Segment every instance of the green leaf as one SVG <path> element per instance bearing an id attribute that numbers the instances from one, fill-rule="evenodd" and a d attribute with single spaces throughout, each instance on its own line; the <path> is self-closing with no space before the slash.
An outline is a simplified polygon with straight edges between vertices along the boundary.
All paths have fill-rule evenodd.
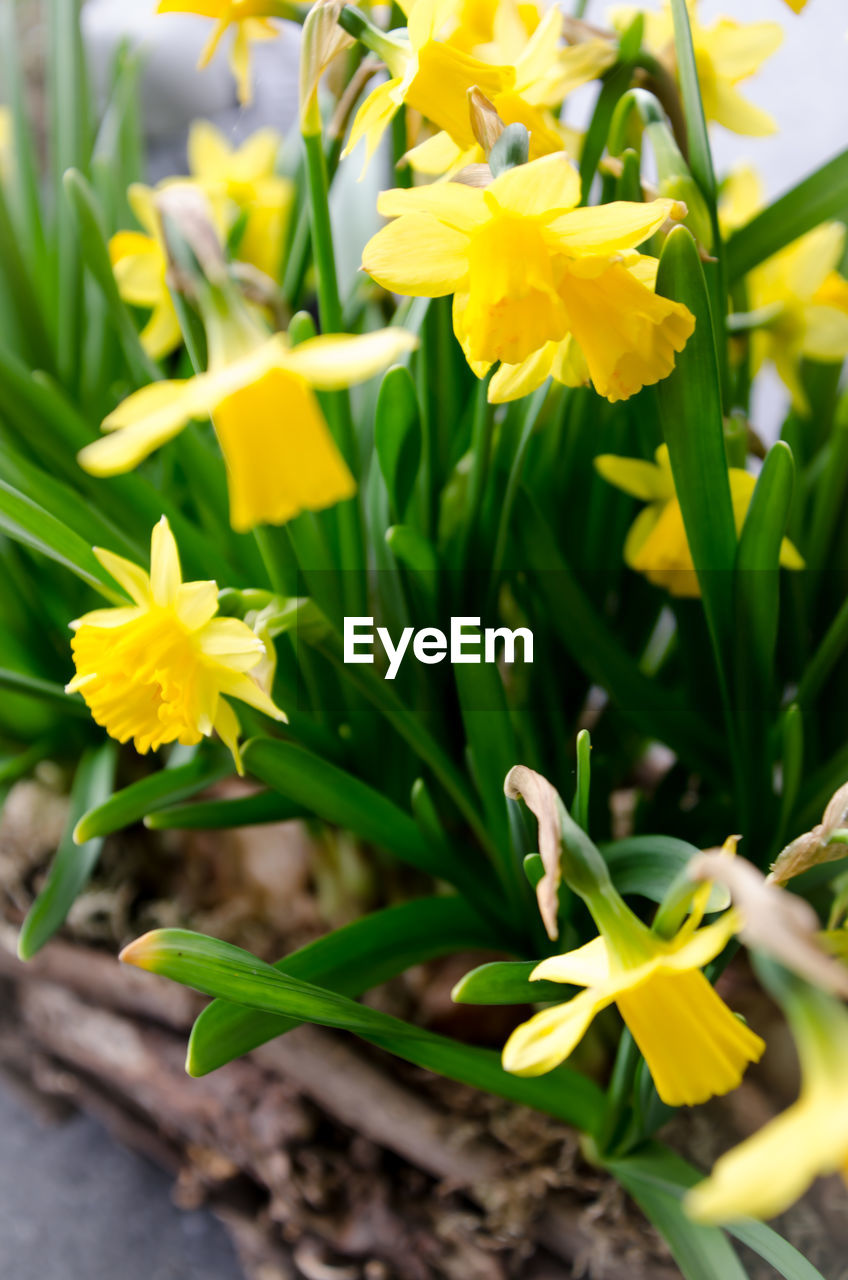
<path id="1" fill-rule="evenodd" d="M 788 521 L 794 481 L 794 463 L 791 450 L 785 442 L 779 441 L 769 450 L 755 488 L 739 541 L 736 560 L 737 585 L 736 600 L 737 629 L 741 635 L 751 670 L 771 675 L 777 638 L 779 603 L 779 561 L 781 545 Z"/>
<path id="2" fill-rule="evenodd" d="M 430 540 L 421 532 L 409 525 L 394 525 L 386 531 L 386 542 L 395 558 L 413 574 L 419 583 L 430 608 L 435 606 L 438 589 L 439 557 Z"/>
<path id="3" fill-rule="evenodd" d="M 584 137 L 580 165 L 580 172 L 582 192 L 582 203 L 587 203 L 592 184 L 606 144 L 611 122 L 619 99 L 630 87 L 632 68 L 627 64 L 616 68 L 604 79 L 589 127 Z"/>
<path id="4" fill-rule="evenodd" d="M 200 753 L 190 762 L 173 768 L 166 768 L 115 793 L 107 800 L 88 809 L 79 820 L 74 831 L 74 839 L 81 844 L 95 837 L 107 835 L 140 821 L 150 813 L 185 799 L 233 773 L 231 757 L 223 758 L 219 751 Z"/>
<path id="5" fill-rule="evenodd" d="M 657 281 L 657 292 L 686 305 L 695 318 L 695 331 L 676 360 L 674 371 L 658 385 L 657 392 L 664 438 L 668 445 L 675 486 L 705 605 L 726 632 L 730 624 L 731 573 L 736 557 L 736 537 L 725 450 L 720 384 L 712 332 L 709 300 L 695 241 L 686 228 L 678 227 L 669 234 L 662 252 Z"/>
<path id="6" fill-rule="evenodd" d="M 413 819 L 390 800 L 357 778 L 299 746 L 279 740 L 256 738 L 247 743 L 242 751 L 246 769 L 268 786 L 328 823 L 334 824 L 391 853 L 400 860 L 430 875 L 448 880 L 473 896 L 480 888 L 475 881 L 473 860 L 456 858 L 449 848 L 439 848 L 427 840 Z"/>
<path id="7" fill-rule="evenodd" d="M 844 220 L 848 214 L 848 150 L 844 150 L 758 214 L 753 219 L 731 235 L 725 247 L 726 262 L 730 283 L 734 284 L 754 268 L 821 223 L 835 218 Z"/>
<path id="8" fill-rule="evenodd" d="M 676 695 L 643 673 L 592 605 L 573 572 L 560 553 L 550 529 L 531 502 L 525 499 L 515 528 L 527 568 L 534 571 L 527 579 L 542 603 L 554 633 L 579 666 L 607 692 L 622 714 L 642 733 L 666 743 L 687 763 L 714 775 L 725 753 L 723 739 Z"/>
<path id="9" fill-rule="evenodd" d="M 669 889 L 688 864 L 699 852 L 698 848 L 681 839 L 662 835 L 638 835 L 600 846 L 615 886 L 622 895 L 639 895 L 657 903 L 662 902 Z M 713 905 L 709 910 L 717 910 L 718 906 Z"/>
<path id="10" fill-rule="evenodd" d="M 22 960 L 29 960 L 50 938 L 63 923 L 73 903 L 88 881 L 99 858 L 103 842 L 101 838 L 93 838 L 78 846 L 73 837 L 74 828 L 81 814 L 93 806 L 101 805 L 111 792 L 114 780 L 117 751 L 115 744 L 108 741 L 103 745 L 84 754 L 76 773 L 71 795 L 68 821 L 45 885 L 27 915 L 19 935 L 18 954 Z"/>
<path id="11" fill-rule="evenodd" d="M 677 1159 L 660 1147 L 653 1145 L 636 1154 L 607 1162 L 606 1167 L 632 1197 L 667 1242 L 685 1280 L 747 1280 L 747 1275 L 730 1243 L 721 1229 L 696 1224 L 685 1214 L 681 1202 L 682 1193 L 692 1182 L 680 1184 L 677 1180 Z"/>
<path id="12" fill-rule="evenodd" d="M 523 858 L 523 870 L 528 882 L 534 891 L 545 874 L 545 868 L 540 854 L 536 853 L 530 853 Z"/>
<path id="13" fill-rule="evenodd" d="M 491 947 L 496 941 L 492 931 L 462 898 L 451 896 L 422 898 L 392 906 L 357 920 L 313 942 L 275 963 L 276 970 L 355 998 L 413 966 L 438 957 L 466 950 Z M 205 1074 L 300 1024 L 299 1020 L 286 1018 L 216 1000 L 199 1015 L 192 1031 L 188 1049 L 188 1071 L 196 1077 Z"/>
<path id="14" fill-rule="evenodd" d="M 595 1084 L 565 1066 L 532 1081 L 505 1073 L 495 1052 L 471 1047 L 427 1031 L 325 989 L 287 976 L 239 948 L 185 930 L 165 929 L 145 936 L 123 954 L 134 963 L 205 993 L 260 1010 L 347 1031 L 418 1066 L 519 1103 L 531 1106 L 590 1132 L 598 1125 L 603 1097 Z"/>
<path id="15" fill-rule="evenodd" d="M 577 766 L 577 779 L 574 799 L 571 810 L 572 818 L 584 831 L 588 832 L 591 768 L 591 738 L 588 730 L 582 729 L 578 734 L 576 742 Z"/>
<path id="16" fill-rule="evenodd" d="M 716 194 L 716 185 L 711 152 L 698 75 L 686 0 L 670 0 L 674 22 L 674 33 L 677 70 L 686 121 L 689 156 L 689 166 L 693 176 L 711 205 L 715 206 Z"/>
<path id="17" fill-rule="evenodd" d="M 530 896 L 519 858 L 512 844 L 504 785 L 507 774 L 518 761 L 518 753 L 499 666 L 481 661 L 456 664 L 453 669 L 466 741 L 466 750 L 471 770 L 482 804 L 485 822 L 493 840 L 496 870 L 514 914 L 523 919 L 531 907 Z M 463 634 L 478 639 L 477 650 L 482 660 L 483 633 L 469 623 Z"/>
<path id="18" fill-rule="evenodd" d="M 539 962 L 535 960 L 525 961 L 500 961 L 483 964 L 467 973 L 453 988 L 452 998 L 456 1003 L 486 1005 L 532 1004 L 539 1002 L 552 1002 L 561 1003 L 573 993 L 573 987 L 543 979 L 531 981 L 530 975 Z"/>
<path id="19" fill-rule="evenodd" d="M 386 485 L 392 510 L 398 519 L 403 519 L 415 485 L 421 458 L 422 442 L 420 412 L 415 385 L 409 370 L 401 365 L 387 371 L 381 384 L 375 414 L 374 443 L 381 472 Z"/>
<path id="20" fill-rule="evenodd" d="M 61 706 L 63 713 L 88 717 L 89 712 L 82 700 L 66 693 L 63 686 L 30 674 L 6 668 L 0 668 L 0 687 L 18 693 L 26 694 Z"/>
<path id="21" fill-rule="evenodd" d="M 129 368 L 137 382 L 142 385 L 159 379 L 161 375 L 158 365 L 144 352 L 137 330 L 127 307 L 120 296 L 111 263 L 108 244 L 108 236 L 96 197 L 88 182 L 76 169 L 71 168 L 64 175 L 63 181 L 65 196 L 73 213 L 84 261 L 103 294 L 114 327 L 119 336 Z"/>
<path id="22" fill-rule="evenodd" d="M 685 1270 L 670 1238 L 640 1199 L 640 1194 L 646 1194 L 667 1218 L 676 1233 L 680 1228 L 670 1204 L 674 1201 L 680 1201 L 686 1191 L 700 1181 L 703 1175 L 685 1160 L 659 1144 L 652 1143 L 642 1150 L 630 1156 L 608 1162 L 605 1166 L 617 1177 L 668 1239 L 685 1276 L 698 1280 L 723 1280 L 723 1276 L 744 1276 L 734 1255 L 728 1248 L 724 1255 L 733 1267 L 729 1272 Z M 767 1261 L 786 1280 L 825 1280 L 816 1268 L 803 1257 L 797 1249 L 766 1224 L 746 1218 L 727 1225 L 726 1231 Z M 715 1236 L 723 1236 L 717 1228 L 696 1228 L 679 1207 L 679 1213 L 689 1227 L 711 1233 L 707 1254 L 711 1263 L 715 1260 L 721 1263 L 721 1249 L 716 1245 Z M 692 1241 L 692 1236 L 680 1242 L 687 1253 Z"/>
<path id="23" fill-rule="evenodd" d="M 144 826 L 154 830 L 206 830 L 267 824 L 288 821 L 306 816 L 303 807 L 272 791 L 264 791 L 256 794 L 228 799 L 169 806 L 144 816 Z"/>
<path id="24" fill-rule="evenodd" d="M 506 125 L 490 150 L 488 160 L 492 174 L 496 177 L 510 168 L 527 163 L 529 156 L 529 134 L 526 127 L 517 123 Z"/>
<path id="25" fill-rule="evenodd" d="M 4 481 L 0 480 L 0 531 L 33 550 L 40 552 L 72 572 L 113 603 L 122 605 L 127 603 L 126 599 L 115 586 L 110 576 L 100 565 L 87 542 L 48 511 L 33 502 Z"/>

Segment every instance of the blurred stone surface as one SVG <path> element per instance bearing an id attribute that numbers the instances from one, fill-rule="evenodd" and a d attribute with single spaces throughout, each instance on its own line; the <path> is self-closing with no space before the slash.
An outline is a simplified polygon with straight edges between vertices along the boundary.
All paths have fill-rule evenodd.
<path id="1" fill-rule="evenodd" d="M 24 1280 L 244 1280 L 225 1229 L 207 1212 L 182 1212 L 170 1201 L 171 1179 L 143 1159 L 117 1146 L 99 1124 L 77 1115 L 62 1125 L 42 1124 L 0 1088 L 0 1276 Z"/>

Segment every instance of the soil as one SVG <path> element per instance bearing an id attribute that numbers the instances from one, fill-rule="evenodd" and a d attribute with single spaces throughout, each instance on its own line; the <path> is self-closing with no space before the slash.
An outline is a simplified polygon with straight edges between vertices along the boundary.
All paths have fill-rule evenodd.
<path id="1" fill-rule="evenodd" d="M 39 781 L 18 784 L 8 799 L 0 827 L 0 1005 L 0 1068 L 30 1088 L 94 1114 L 119 1138 L 172 1171 L 175 1201 L 186 1210 L 209 1204 L 229 1229 L 250 1280 L 524 1280 L 589 1277 L 593 1280 L 665 1280 L 678 1274 L 664 1244 L 612 1181 L 584 1160 L 576 1133 L 549 1118 L 430 1075 L 342 1035 L 304 1026 L 198 1081 L 183 1070 L 186 1033 L 204 1001 L 185 989 L 115 963 L 116 949 L 148 927 L 182 924 L 225 938 L 272 960 L 385 899 L 364 852 L 292 823 L 223 833 L 151 833 L 139 827 L 108 840 L 94 883 L 75 906 L 64 932 L 25 967 L 15 957 L 16 930 L 45 873 L 66 814 L 59 778 L 47 772 Z M 768 1037 L 769 1053 L 739 1091 L 709 1107 L 680 1115 L 664 1137 L 701 1166 L 792 1099 L 796 1086 L 794 1056 L 785 1029 L 743 967 L 726 976 L 732 1001 Z M 368 995 L 370 1003 L 442 1031 L 498 1045 L 522 1011 L 485 1010 L 473 1022 L 449 1003 L 451 983 L 481 957 L 465 956 L 418 968 Z M 829 1280 L 845 1280 L 848 1237 L 843 1186 L 829 1179 L 779 1224 Z M 752 1278 L 775 1274 L 761 1263 L 749 1262 Z"/>

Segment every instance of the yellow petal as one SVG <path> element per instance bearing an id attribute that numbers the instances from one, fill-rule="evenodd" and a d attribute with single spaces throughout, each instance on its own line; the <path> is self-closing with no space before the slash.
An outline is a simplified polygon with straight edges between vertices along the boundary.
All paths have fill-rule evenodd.
<path id="1" fill-rule="evenodd" d="M 619 993 L 616 998 L 617 1005 L 646 1062 L 661 1100 L 671 1106 L 695 1105 L 737 1087 L 749 1063 L 758 1060 L 765 1048 L 764 1042 L 732 1013 L 701 972 L 696 970 L 671 974 L 659 972 L 640 985 Z"/>
<path id="2" fill-rule="evenodd" d="M 287 717 L 281 709 L 277 708 L 268 694 L 264 692 L 250 675 L 244 673 L 232 672 L 225 669 L 216 670 L 215 677 L 222 693 L 228 696 L 236 698 L 254 707 L 262 713 L 279 722 L 287 722 Z"/>
<path id="3" fill-rule="evenodd" d="M 192 177 L 207 180 L 224 180 L 234 150 L 221 131 L 210 122 L 205 120 L 197 120 L 192 123 L 189 132 L 187 148 L 189 171 Z"/>
<path id="4" fill-rule="evenodd" d="M 637 514 L 627 534 L 623 549 L 623 558 L 628 567 L 640 572 L 643 562 L 643 548 L 651 536 L 662 514 L 664 508 L 662 503 L 653 503 Z"/>
<path id="5" fill-rule="evenodd" d="M 563 385 L 573 388 L 588 385 L 590 381 L 589 370 L 584 356 L 576 340 L 570 334 L 556 349 L 552 370 L 553 377 Z"/>
<path id="6" fill-rule="evenodd" d="M 162 516 L 160 520 L 153 528 L 151 540 L 151 561 L 150 580 L 153 602 L 160 607 L 170 606 L 175 603 L 182 579 L 178 548 L 166 517 Z"/>
<path id="7" fill-rule="evenodd" d="M 266 127 L 255 130 L 232 154 L 231 178 L 237 182 L 252 183 L 273 176 L 282 141 L 281 135 L 272 127 Z"/>
<path id="8" fill-rule="evenodd" d="M 668 199 L 660 199 L 645 203 L 619 201 L 603 205 L 576 209 L 558 218 L 546 228 L 549 235 L 563 251 L 571 254 L 612 255 L 628 248 L 636 248 L 660 228 L 667 219 L 677 216 L 680 211 L 679 203 Z"/>
<path id="9" fill-rule="evenodd" d="M 151 584 L 149 575 L 139 566 L 133 562 L 103 548 L 93 547 L 93 553 L 99 562 L 138 606 L 148 606 L 151 600 Z M 88 620 L 84 618 L 79 621 L 81 625 Z"/>
<path id="10" fill-rule="evenodd" d="M 216 581 L 196 581 L 181 584 L 178 589 L 175 604 L 176 611 L 183 626 L 190 631 L 198 630 L 213 618 L 218 609 L 218 590 Z"/>
<path id="11" fill-rule="evenodd" d="M 848 354 L 848 313 L 835 307 L 815 304 L 810 304 L 804 310 L 804 331 L 801 343 L 801 353 L 806 358 L 823 362 L 835 362 L 843 360 Z"/>
<path id="12" fill-rule="evenodd" d="M 361 335 L 323 335 L 308 339 L 289 351 L 285 357 L 285 366 L 319 390 L 338 390 L 367 380 L 383 370 L 417 347 L 418 341 L 415 336 L 400 328 L 392 327 Z"/>
<path id="13" fill-rule="evenodd" d="M 821 1099 L 814 1097 L 803 1098 L 717 1161 L 709 1178 L 692 1189 L 685 1198 L 685 1207 L 691 1218 L 704 1223 L 730 1222 L 746 1216 L 769 1219 L 788 1208 L 807 1188 L 817 1175 L 834 1172 L 843 1167 L 848 1153 L 848 1111 L 843 1100 L 824 1095 Z"/>
<path id="14" fill-rule="evenodd" d="M 729 82 L 719 81 L 714 85 L 711 93 L 706 96 L 705 105 L 708 117 L 732 131 L 744 136 L 767 136 L 777 132 L 777 124 L 773 117 L 743 97 Z"/>
<path id="15" fill-rule="evenodd" d="M 166 288 L 165 279 L 166 262 L 161 247 L 153 238 L 139 232 L 123 231 L 113 236 L 109 244 L 109 251 L 115 277 L 121 297 L 131 305 L 152 306 L 159 302 Z"/>
<path id="16" fill-rule="evenodd" d="M 505 1070 L 523 1076 L 533 1076 L 543 1074 L 553 1069 L 568 1057 L 582 1038 L 597 1012 L 611 1002 L 612 996 L 600 995 L 590 988 L 565 1003 L 541 1011 L 513 1031 L 503 1049 L 502 1063 Z"/>
<path id="17" fill-rule="evenodd" d="M 783 39 L 783 29 L 778 23 L 765 21 L 741 24 L 728 19 L 720 19 L 706 32 L 702 34 L 703 43 L 713 62 L 717 75 L 734 83 L 750 76 L 781 46 Z"/>
<path id="18" fill-rule="evenodd" d="M 407 214 L 384 227 L 369 240 L 363 251 L 362 263 L 364 270 L 386 289 L 410 296 L 436 297 L 451 294 L 460 287 L 468 272 L 468 237 L 427 214 Z"/>
<path id="19" fill-rule="evenodd" d="M 845 249 L 846 229 L 841 222 L 824 223 L 793 243 L 780 258 L 786 291 L 801 299 L 811 299 L 824 286 L 832 272 L 838 267 Z"/>
<path id="20" fill-rule="evenodd" d="M 676 353 L 682 350 L 694 328 L 694 318 L 684 305 L 660 297 L 644 286 L 624 266 L 613 264 L 596 277 L 588 278 L 569 270 L 561 288 L 568 315 L 568 327 L 583 352 L 595 389 L 612 401 L 628 398 L 643 387 L 659 381 L 673 370 Z"/>
<path id="21" fill-rule="evenodd" d="M 160 360 L 180 346 L 182 342 L 182 333 L 175 307 L 168 295 L 160 304 L 154 307 L 146 324 L 139 335 L 144 350 L 155 360 Z"/>
<path id="22" fill-rule="evenodd" d="M 219 403 L 212 417 L 227 467 L 230 496 L 230 517 L 234 529 L 245 532 L 260 523 L 282 524 L 304 510 L 320 510 L 352 496 L 356 485 L 331 436 L 316 399 L 305 380 L 288 370 L 271 369 L 261 378 L 242 387 Z"/>
<path id="23" fill-rule="evenodd" d="M 580 199 L 580 180 L 576 169 L 564 152 L 540 158 L 525 165 L 517 165 L 507 170 L 497 177 L 488 189 L 487 196 L 497 201 L 500 207 L 518 215 L 532 216 L 549 216 L 573 209 Z"/>
<path id="24" fill-rule="evenodd" d="M 196 411 L 190 382 L 159 382 L 136 392 L 121 404 L 103 423 L 103 429 L 111 433 L 83 448 L 78 455 L 79 464 L 93 475 L 118 475 L 135 467 L 156 449 L 179 433 Z"/>
<path id="25" fill-rule="evenodd" d="M 151 188 L 141 183 L 132 183 L 128 190 L 127 194 L 130 207 L 138 223 L 151 238 L 158 241 L 160 234 L 160 225 L 154 202 L 155 193 Z"/>
<path id="26" fill-rule="evenodd" d="M 361 105 L 354 119 L 347 143 L 342 153 L 343 157 L 349 155 L 364 137 L 366 145 L 365 159 L 360 179 L 364 174 L 369 162 L 378 147 L 384 133 L 400 106 L 400 102 L 397 93 L 402 81 L 395 77 L 379 85 L 372 91 Z"/>
<path id="27" fill-rule="evenodd" d="M 408 151 L 404 157 L 414 171 L 426 175 L 437 176 L 453 172 L 467 164 L 473 162 L 472 157 L 479 151 L 478 159 L 483 158 L 481 149 L 476 147 L 465 150 L 455 143 L 448 133 L 440 131 Z"/>
<path id="28" fill-rule="evenodd" d="M 505 403 L 522 397 L 529 394 L 543 384 L 551 374 L 554 358 L 558 348 L 556 343 L 547 343 L 518 365 L 501 364 L 489 383 L 488 396 L 489 403 Z"/>
<path id="29" fill-rule="evenodd" d="M 221 618 L 215 617 L 208 622 L 198 637 L 199 643 L 203 653 L 210 657 L 224 662 L 232 669 L 243 672 L 250 671 L 261 661 L 265 651 L 263 642 L 242 619 L 225 617 Z"/>
<path id="30" fill-rule="evenodd" d="M 232 755 L 238 776 L 244 776 L 244 770 L 239 745 L 239 739 L 241 728 L 236 713 L 224 698 L 219 698 L 213 722 L 213 727 Z"/>
<path id="31" fill-rule="evenodd" d="M 491 215 L 487 206 L 483 191 L 457 182 L 445 181 L 418 187 L 387 190 L 380 193 L 377 202 L 378 213 L 390 218 L 410 214 L 432 215 L 450 229 L 469 233 L 489 220 Z"/>
<path id="32" fill-rule="evenodd" d="M 693 931 L 684 927 L 677 940 L 672 940 L 670 954 L 662 958 L 661 965 L 668 970 L 681 971 L 689 969 L 702 969 L 719 954 L 742 925 L 742 918 L 736 910 L 730 910 L 722 913 L 720 917 L 711 924 Z M 709 887 L 706 891 L 707 899 L 709 895 Z"/>
<path id="33" fill-rule="evenodd" d="M 627 493 L 643 501 L 649 502 L 664 501 L 674 495 L 673 483 L 656 464 L 639 459 L 621 457 L 614 455 L 597 455 L 594 461 L 595 468 L 605 480 Z"/>
<path id="34" fill-rule="evenodd" d="M 128 622 L 134 621 L 138 616 L 140 610 L 135 606 L 120 606 L 92 610 L 69 624 L 70 630 L 77 630 L 83 626 L 107 629 L 117 628 Z M 78 687 L 80 678 L 76 677 L 65 690 L 71 692 Z"/>
<path id="35" fill-rule="evenodd" d="M 599 936 L 581 947 L 564 955 L 549 957 L 538 964 L 531 973 L 531 980 L 545 979 L 568 984 L 587 987 L 599 986 L 607 981 L 610 976 L 609 954 L 604 938 Z"/>
<path id="36" fill-rule="evenodd" d="M 496 66 L 486 63 L 451 46 L 429 39 L 419 48 L 415 73 L 403 92 L 407 106 L 419 111 L 439 129 L 446 130 L 462 148 L 470 147 L 475 143 L 467 97 L 468 90 L 475 86 L 491 100 L 514 84 L 516 72 L 512 66 Z"/>

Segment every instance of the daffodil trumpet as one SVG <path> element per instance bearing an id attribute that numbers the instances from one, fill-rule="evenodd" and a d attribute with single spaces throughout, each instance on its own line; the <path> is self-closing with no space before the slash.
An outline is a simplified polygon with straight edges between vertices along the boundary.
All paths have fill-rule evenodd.
<path id="1" fill-rule="evenodd" d="M 691 1217 L 702 1223 L 726 1223 L 745 1217 L 772 1218 L 786 1209 L 805 1192 L 816 1177 L 839 1172 L 848 1183 L 848 1083 L 845 1066 L 848 1055 L 848 1012 L 840 1001 L 789 973 L 771 960 L 755 956 L 756 971 L 782 1005 L 792 1031 L 801 1067 L 801 1088 L 797 1101 L 748 1139 L 718 1159 L 709 1177 L 689 1191 L 683 1204 Z"/>
<path id="2" fill-rule="evenodd" d="M 164 515 L 152 531 L 149 573 L 131 561 L 102 548 L 93 548 L 96 558 L 129 597 L 130 604 L 91 611 L 70 624 L 74 633 L 71 645 L 76 672 L 65 691 L 81 694 L 96 722 L 122 744 L 130 740 L 141 755 L 170 743 L 193 745 L 216 732 L 231 751 L 240 773 L 239 720 L 228 699 L 240 700 L 279 722 L 287 718 L 270 697 L 275 663 L 273 645 L 240 619 L 218 615 L 218 585 L 213 581 L 183 582 L 177 545 Z"/>
<path id="3" fill-rule="evenodd" d="M 723 950 L 741 924 L 740 912 L 727 909 L 710 924 L 701 926 L 712 888 L 706 883 L 691 895 L 691 912 L 669 938 L 651 930 L 632 912 L 613 885 L 603 859 L 585 833 L 574 823 L 549 783 L 541 793 L 532 770 L 521 770 L 541 802 L 533 805 L 540 822 L 540 842 L 546 867 L 552 863 L 552 836 L 559 836 L 563 879 L 583 898 L 600 934 L 576 950 L 541 961 L 531 972 L 531 980 L 547 980 L 585 989 L 566 1003 L 545 1008 L 514 1030 L 502 1051 L 504 1069 L 529 1076 L 547 1073 L 570 1056 L 597 1014 L 614 1002 L 646 1062 L 661 1100 L 671 1106 L 695 1105 L 737 1087 L 749 1063 L 759 1060 L 765 1042 L 732 1013 L 701 970 Z"/>
<path id="4" fill-rule="evenodd" d="M 616 202 L 594 208 L 580 208 L 580 178 L 568 157 L 562 152 L 509 168 L 483 189 L 452 182 L 381 193 L 377 208 L 392 221 L 370 240 L 363 251 L 363 267 L 379 284 L 402 295 L 435 297 L 453 295 L 453 329 L 473 371 L 481 378 L 498 361 L 509 368 L 510 398 L 527 393 L 547 378 L 556 360 L 576 344 L 595 389 L 612 401 L 627 398 L 643 387 L 666 377 L 695 326 L 688 308 L 654 293 L 655 260 L 640 254 L 637 248 L 669 220 L 685 216 L 685 207 L 662 198 L 648 203 Z M 498 398 L 498 370 L 492 398 Z"/>
<path id="5" fill-rule="evenodd" d="M 363 335 L 325 334 L 293 346 L 284 334 L 271 334 L 260 319 L 249 311 L 228 277 L 227 266 L 213 227 L 192 200 L 185 209 L 176 207 L 190 238 L 184 239 L 178 218 L 165 222 L 169 250 L 185 267 L 187 282 L 204 320 L 208 350 L 208 370 L 189 379 L 158 381 L 132 394 L 103 421 L 104 436 L 81 450 L 79 464 L 93 475 L 108 476 L 130 471 L 194 420 L 211 419 L 226 464 L 232 527 L 241 533 L 262 523 L 283 524 L 305 510 L 318 511 L 354 496 L 355 480 L 330 431 L 315 392 L 343 389 L 374 376 L 416 346 L 416 340 L 402 329 L 383 329 Z"/>

